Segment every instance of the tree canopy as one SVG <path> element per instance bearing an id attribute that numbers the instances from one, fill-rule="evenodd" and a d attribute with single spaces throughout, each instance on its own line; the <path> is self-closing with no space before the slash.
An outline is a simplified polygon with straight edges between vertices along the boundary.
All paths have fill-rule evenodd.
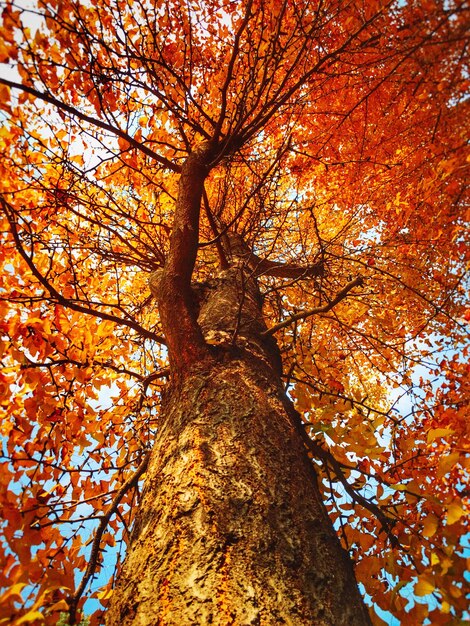
<path id="1" fill-rule="evenodd" d="M 193 281 L 209 280 L 224 262 L 223 237 L 236 240 L 263 288 L 265 323 L 281 349 L 285 384 L 306 427 L 328 510 L 343 543 L 356 562 L 356 575 L 372 604 L 409 623 L 457 624 L 468 608 L 469 453 L 467 345 L 470 314 L 467 298 L 468 224 L 469 7 L 461 0 L 243 0 L 132 0 L 36 0 L 31 2 L 3 0 L 0 51 L 0 206 L 2 210 L 0 306 L 1 506 L 2 515 L 0 624 L 57 623 L 59 613 L 92 597 L 107 605 L 139 500 L 139 483 L 158 426 L 161 392 L 171 372 L 160 315 L 147 283 L 168 261 L 171 238 L 179 233 Z M 210 153 L 199 221 L 173 222 L 178 187 L 189 154 Z"/>

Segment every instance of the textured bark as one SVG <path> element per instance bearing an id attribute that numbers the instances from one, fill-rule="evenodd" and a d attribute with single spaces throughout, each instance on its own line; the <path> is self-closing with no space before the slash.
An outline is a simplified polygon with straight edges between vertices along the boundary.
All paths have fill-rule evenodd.
<path id="1" fill-rule="evenodd" d="M 279 355 L 272 337 L 260 337 L 265 327 L 261 314 L 261 299 L 252 276 L 236 264 L 215 279 L 196 288 L 195 298 L 199 303 L 198 323 L 214 357 L 205 363 L 205 369 L 198 363 L 168 391 L 161 427 L 148 471 L 142 501 L 128 554 L 107 617 L 107 625 L 159 626 L 232 625 L 355 626 L 371 624 L 359 594 L 350 561 L 341 547 L 323 505 L 314 472 L 293 419 L 293 410 L 283 393 L 279 377 Z"/>

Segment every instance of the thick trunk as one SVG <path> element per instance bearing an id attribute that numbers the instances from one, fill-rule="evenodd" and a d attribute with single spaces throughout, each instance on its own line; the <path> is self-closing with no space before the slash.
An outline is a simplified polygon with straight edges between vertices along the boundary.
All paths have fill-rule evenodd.
<path id="1" fill-rule="evenodd" d="M 141 509 L 130 549 L 108 619 L 108 625 L 163 625 L 168 626 L 278 624 L 348 626 L 370 624 L 360 598 L 349 559 L 341 548 L 323 506 L 315 478 L 299 437 L 279 395 L 279 388 L 264 364 L 241 354 L 207 372 L 189 378 L 182 389 L 170 399 L 148 473 Z"/>
<path id="2" fill-rule="evenodd" d="M 371 624 L 355 583 L 351 562 L 341 547 L 323 505 L 314 472 L 293 419 L 292 410 L 282 391 L 278 370 L 279 356 L 271 338 L 260 339 L 264 327 L 256 283 L 236 265 L 222 274 L 217 280 L 199 287 L 199 325 L 205 337 L 213 345 L 214 358 L 204 362 L 203 369 L 196 366 L 169 389 L 159 434 L 148 470 L 142 500 L 129 551 L 107 617 L 108 626 L 141 626 L 252 625 L 347 626 Z"/>

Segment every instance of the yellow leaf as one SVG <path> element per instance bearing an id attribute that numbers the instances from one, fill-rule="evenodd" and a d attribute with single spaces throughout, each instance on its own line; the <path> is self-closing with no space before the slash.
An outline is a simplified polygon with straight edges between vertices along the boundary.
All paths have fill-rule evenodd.
<path id="1" fill-rule="evenodd" d="M 20 594 L 22 590 L 26 585 L 27 584 L 19 582 L 13 585 L 5 592 L 0 596 L 0 603 L 6 601 L 9 597 L 14 595 L 22 597 L 20 595 Z"/>
<path id="2" fill-rule="evenodd" d="M 78 155 L 69 156 L 69 160 L 80 165 L 80 166 L 84 164 L 84 161 L 83 154 L 76 154 Z"/>
<path id="3" fill-rule="evenodd" d="M 80 446 L 80 450 L 79 454 L 83 454 L 83 450 L 88 446 L 90 445 L 90 441 L 87 439 L 85 435 L 81 435 L 75 442 L 76 445 Z"/>
<path id="4" fill-rule="evenodd" d="M 448 427 L 449 428 L 443 428 L 431 429 L 428 431 L 427 438 L 427 444 L 432 443 L 435 439 L 440 438 L 444 438 L 448 435 L 449 435 L 455 432 L 452 428 Z"/>
<path id="5" fill-rule="evenodd" d="M 437 529 L 438 525 L 438 519 L 435 515 L 431 513 L 424 519 L 423 526 L 423 535 L 428 538 L 432 537 L 435 533 Z"/>
<path id="6" fill-rule="evenodd" d="M 44 621 L 44 617 L 40 612 L 36 610 L 31 610 L 33 611 L 30 611 L 14 622 L 12 626 L 19 626 L 22 624 L 34 622 L 38 620 L 43 621 Z"/>
<path id="7" fill-rule="evenodd" d="M 441 605 L 441 612 L 445 614 L 451 613 L 450 612 L 451 607 L 449 603 L 445 601 L 443 601 Z"/>
<path id="8" fill-rule="evenodd" d="M 459 520 L 466 513 L 460 504 L 456 502 L 452 502 L 447 509 L 446 521 L 449 526 Z"/>
<path id="9" fill-rule="evenodd" d="M 441 478 L 449 472 L 459 460 L 460 454 L 459 452 L 455 452 L 444 456 L 440 458 L 437 473 L 437 477 Z"/>
<path id="10" fill-rule="evenodd" d="M 113 589 L 105 589 L 97 594 L 97 595 L 100 600 L 105 600 L 109 599 L 112 595 L 113 593 Z"/>
<path id="11" fill-rule="evenodd" d="M 425 596 L 430 594 L 435 590 L 435 585 L 431 578 L 425 574 L 418 577 L 418 581 L 415 585 L 414 590 L 415 595 L 419 597 Z"/>
<path id="12" fill-rule="evenodd" d="M 90 434 L 101 446 L 103 444 L 105 439 L 105 435 L 101 432 L 95 432 Z"/>

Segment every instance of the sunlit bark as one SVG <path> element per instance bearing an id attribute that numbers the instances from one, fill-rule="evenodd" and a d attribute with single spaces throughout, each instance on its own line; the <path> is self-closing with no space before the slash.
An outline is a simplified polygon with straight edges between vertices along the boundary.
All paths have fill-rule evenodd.
<path id="1" fill-rule="evenodd" d="M 329 625 L 369 625 L 369 618 L 358 591 L 350 559 L 341 546 L 322 502 L 315 473 L 297 429 L 295 411 L 283 391 L 279 375 L 280 356 L 273 338 L 261 335 L 266 328 L 262 318 L 260 295 L 250 270 L 241 262 L 223 271 L 208 284 L 193 286 L 199 310 L 198 324 L 211 349 L 211 361 L 187 363 L 185 371 L 168 389 L 161 427 L 146 477 L 145 488 L 129 550 L 107 617 L 107 625 L 133 625 L 256 624 Z M 171 330 L 167 328 L 168 345 L 172 347 Z M 172 322 L 177 333 L 177 315 Z"/>

